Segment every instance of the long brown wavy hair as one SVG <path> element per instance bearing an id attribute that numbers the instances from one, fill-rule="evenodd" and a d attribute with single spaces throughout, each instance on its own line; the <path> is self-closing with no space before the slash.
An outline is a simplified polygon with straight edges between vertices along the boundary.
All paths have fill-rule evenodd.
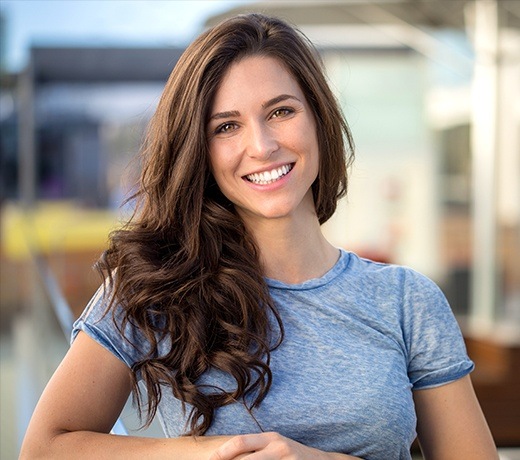
<path id="1" fill-rule="evenodd" d="M 124 312 L 121 333 L 128 323 L 140 329 L 151 346 L 150 353 L 133 366 L 133 389 L 141 411 L 142 404 L 137 378 L 143 379 L 147 392 L 147 424 L 153 420 L 165 388 L 169 387 L 185 408 L 191 406 L 186 434 L 201 435 L 208 431 L 216 408 L 239 401 L 250 411 L 259 405 L 269 391 L 272 379 L 269 363 L 270 352 L 283 340 L 283 325 L 270 296 L 263 274 L 257 246 L 230 202 L 223 196 L 210 172 L 206 128 L 212 101 L 222 79 L 231 64 L 242 58 L 253 55 L 270 56 L 282 62 L 300 85 L 315 116 L 320 154 L 319 174 L 312 187 L 318 219 L 322 223 L 329 219 L 335 210 L 338 198 L 347 192 L 347 168 L 353 156 L 353 145 L 350 132 L 327 82 L 316 50 L 301 33 L 281 20 L 258 14 L 248 14 L 230 19 L 205 32 L 188 47 L 171 73 L 155 114 L 151 121 L 141 154 L 142 172 L 135 197 L 136 207 L 133 216 L 125 226 L 111 234 L 109 248 L 98 261 L 97 266 L 111 290 L 111 308 L 117 303 Z M 199 377 L 211 368 L 230 374 L 237 384 L 233 391 L 201 388 Z M 166 354 L 159 355 L 159 343 L 162 339 L 171 345 Z"/>

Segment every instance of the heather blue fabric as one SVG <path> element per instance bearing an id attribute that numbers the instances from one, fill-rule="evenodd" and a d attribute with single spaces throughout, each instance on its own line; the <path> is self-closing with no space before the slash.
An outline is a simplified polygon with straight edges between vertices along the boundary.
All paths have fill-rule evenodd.
<path id="1" fill-rule="evenodd" d="M 411 269 L 372 262 L 342 250 L 337 264 L 321 278 L 294 285 L 268 279 L 269 288 L 285 326 L 285 341 L 271 354 L 273 385 L 266 398 L 251 416 L 241 402 L 218 409 L 208 434 L 236 434 L 273 430 L 304 444 L 328 451 L 348 453 L 369 460 L 410 459 L 409 448 L 415 437 L 416 419 L 411 391 L 439 386 L 463 377 L 473 369 L 473 364 L 467 356 L 461 333 L 449 306 L 440 290 L 432 281 Z M 123 340 L 114 327 L 111 315 L 102 316 L 107 304 L 99 292 L 74 326 L 73 338 L 81 329 L 130 366 L 141 356 L 147 345 L 140 333 L 129 326 L 124 331 L 129 341 Z M 158 414 L 166 435 L 172 437 L 182 434 L 185 424 L 180 402 L 165 389 Z M 234 382 L 226 375 L 213 370 L 203 377 L 203 383 L 231 389 Z M 164 351 L 169 345 L 166 341 L 160 345 Z"/>

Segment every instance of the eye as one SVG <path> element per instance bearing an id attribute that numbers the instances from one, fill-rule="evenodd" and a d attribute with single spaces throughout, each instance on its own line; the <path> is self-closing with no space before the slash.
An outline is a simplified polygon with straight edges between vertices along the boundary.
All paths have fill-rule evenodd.
<path id="1" fill-rule="evenodd" d="M 274 111 L 271 116 L 273 118 L 282 118 L 291 114 L 294 113 L 294 110 L 290 108 L 284 107 L 283 108 L 279 108 Z"/>
<path id="2" fill-rule="evenodd" d="M 237 127 L 238 126 L 234 123 L 227 122 L 225 123 L 220 125 L 216 128 L 215 133 L 216 134 L 225 134 L 230 132 L 236 129 Z"/>

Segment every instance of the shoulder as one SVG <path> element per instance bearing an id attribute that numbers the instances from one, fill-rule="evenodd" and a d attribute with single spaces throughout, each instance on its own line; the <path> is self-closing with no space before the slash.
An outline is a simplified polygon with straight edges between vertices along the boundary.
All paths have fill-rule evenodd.
<path id="1" fill-rule="evenodd" d="M 144 358 L 150 350 L 150 343 L 142 332 L 127 315 L 125 311 L 113 296 L 110 286 L 102 285 L 97 291 L 73 326 L 71 341 L 75 340 L 80 331 L 84 332 L 111 352 L 130 367 L 136 362 Z"/>
<path id="2" fill-rule="evenodd" d="M 365 308 L 373 310 L 375 314 L 399 323 L 406 337 L 420 325 L 434 327 L 446 321 L 452 322 L 452 311 L 441 289 L 433 280 L 421 273 L 409 267 L 398 265 L 381 263 L 362 258 L 354 254 L 350 254 L 349 270 L 342 283 L 345 289 L 349 289 L 354 292 L 355 298 Z"/>
<path id="3" fill-rule="evenodd" d="M 439 288 L 435 282 L 425 275 L 409 267 L 395 264 L 377 262 L 369 259 L 363 258 L 354 253 L 348 253 L 349 260 L 348 269 L 348 277 L 364 285 L 368 288 L 386 291 L 390 290 L 400 294 L 404 297 L 420 293 L 424 293 L 437 295 L 441 294 Z"/>

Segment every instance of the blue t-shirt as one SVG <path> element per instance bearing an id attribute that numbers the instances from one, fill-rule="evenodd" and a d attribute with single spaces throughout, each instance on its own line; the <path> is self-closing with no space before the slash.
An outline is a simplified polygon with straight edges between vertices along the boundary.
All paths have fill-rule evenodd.
<path id="1" fill-rule="evenodd" d="M 270 293 L 281 316 L 285 330 L 285 340 L 272 354 L 270 366 L 273 373 L 273 384 L 266 398 L 251 416 L 241 402 L 218 409 L 207 435 L 226 435 L 273 431 L 300 442 L 326 451 L 347 453 L 369 460 L 410 459 L 410 446 L 415 437 L 416 419 L 411 391 L 439 386 L 463 377 L 473 369 L 473 363 L 468 358 L 459 327 L 440 289 L 426 277 L 408 268 L 372 262 L 342 250 L 339 259 L 333 268 L 322 277 L 294 285 L 267 278 Z M 105 316 L 106 302 L 100 290 L 75 324 L 73 338 L 81 329 L 131 367 L 147 349 L 147 343 L 139 331 L 127 326 L 125 333 L 129 341 L 125 341 L 114 326 L 111 313 Z M 157 412 L 166 436 L 173 437 L 181 435 L 187 423 L 180 402 L 166 388 Z M 201 378 L 202 382 L 228 389 L 233 388 L 233 379 L 220 371 L 210 371 Z M 159 346 L 165 351 L 169 345 L 166 341 Z M 137 348 L 128 342 L 139 343 Z"/>

